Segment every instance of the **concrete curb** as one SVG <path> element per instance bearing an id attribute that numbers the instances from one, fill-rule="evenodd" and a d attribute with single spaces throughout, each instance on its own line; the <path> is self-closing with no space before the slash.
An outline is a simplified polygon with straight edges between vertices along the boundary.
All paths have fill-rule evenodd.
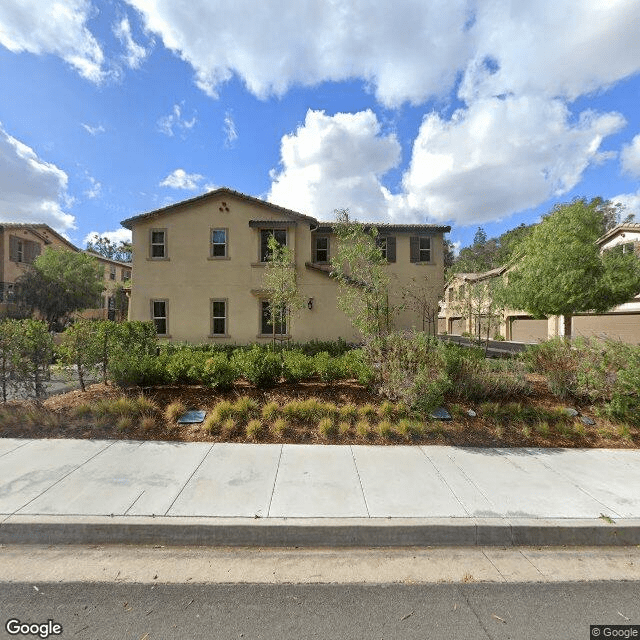
<path id="1" fill-rule="evenodd" d="M 349 547 L 460 546 L 623 546 L 640 545 L 640 519 L 619 520 L 612 524 L 600 519 L 448 518 L 330 518 L 324 519 L 270 518 L 264 519 L 188 517 L 86 516 L 30 516 L 12 515 L 0 523 L 0 544 L 158 544 L 174 546 Z"/>

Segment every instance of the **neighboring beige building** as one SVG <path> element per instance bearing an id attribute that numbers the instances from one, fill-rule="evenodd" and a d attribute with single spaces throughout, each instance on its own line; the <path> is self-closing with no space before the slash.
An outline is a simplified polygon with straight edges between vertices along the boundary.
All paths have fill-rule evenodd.
<path id="1" fill-rule="evenodd" d="M 50 248 L 80 252 L 78 248 L 46 224 L 30 223 L 1 223 L 0 228 L 0 316 L 9 312 L 13 304 L 13 294 L 16 281 L 45 249 Z M 118 283 L 128 286 L 131 279 L 131 264 L 122 263 L 105 258 L 92 252 L 86 252 L 104 265 L 105 292 L 102 297 L 102 307 L 98 309 L 88 309 L 79 314 L 83 317 L 96 318 L 106 318 L 113 315 L 115 319 L 126 318 L 126 310 L 122 311 L 115 309 L 115 297 L 113 291 Z M 114 313 L 109 313 L 110 304 Z"/>
<path id="2" fill-rule="evenodd" d="M 321 223 L 314 218 L 222 187 L 201 196 L 125 220 L 121 223 L 133 232 L 133 261 L 135 280 L 131 295 L 129 316 L 130 320 L 153 320 L 160 336 L 173 341 L 237 343 L 266 342 L 271 338 L 272 328 L 268 321 L 268 301 L 263 282 L 267 237 L 272 234 L 291 249 L 294 256 L 299 288 L 306 302 L 305 307 L 290 320 L 290 326 L 276 328 L 295 341 L 318 339 L 336 339 L 355 340 L 359 338 L 348 319 L 337 307 L 337 283 L 330 275 L 330 261 L 337 244 L 330 223 Z M 451 227 L 431 225 L 376 225 L 388 262 L 392 283 L 391 304 L 400 303 L 402 287 L 416 277 L 434 287 L 434 303 L 440 295 L 444 284 L 443 235 Z M 396 328 L 421 327 L 417 314 L 405 310 L 394 319 Z"/>
<path id="3" fill-rule="evenodd" d="M 124 263 L 106 258 L 94 252 L 86 250 L 82 252 L 95 258 L 103 265 L 105 289 L 101 297 L 102 303 L 101 308 L 85 310 L 79 314 L 84 318 L 103 319 L 109 319 L 119 321 L 126 320 L 128 316 L 128 302 L 131 282 L 132 268 L 131 263 Z M 125 290 L 118 293 L 118 289 Z"/>
<path id="4" fill-rule="evenodd" d="M 592 336 L 619 340 L 631 344 L 640 344 L 640 292 L 633 299 L 612 309 L 606 314 L 583 313 L 572 316 L 572 336 Z M 464 305 L 460 303 L 468 294 L 468 288 L 483 283 L 487 283 L 496 278 L 508 277 L 507 266 L 477 274 L 456 274 L 445 286 L 444 298 L 440 305 L 439 332 L 457 335 L 464 333 L 474 334 L 479 313 L 464 313 Z M 510 310 L 502 310 L 496 329 L 503 338 L 518 342 L 538 342 L 563 334 L 563 316 L 553 316 L 543 319 L 534 319 L 524 311 Z M 640 223 L 627 223 L 618 225 L 597 240 L 602 252 L 622 244 L 625 251 L 633 251 L 640 256 Z M 495 333 L 492 328 L 491 338 Z"/>

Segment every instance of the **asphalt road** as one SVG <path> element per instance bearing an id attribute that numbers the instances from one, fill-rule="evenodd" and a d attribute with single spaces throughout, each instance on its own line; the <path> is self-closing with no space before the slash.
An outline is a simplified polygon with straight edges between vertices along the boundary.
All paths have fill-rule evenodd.
<path id="1" fill-rule="evenodd" d="M 42 623 L 50 619 L 63 626 L 62 635 L 52 637 L 98 640 L 219 639 L 342 639 L 357 640 L 402 639 L 475 640 L 479 638 L 537 640 L 585 640 L 590 638 L 589 624 L 640 624 L 640 582 L 594 582 L 588 583 L 451 584 L 401 585 L 194 585 L 66 583 L 62 584 L 0 583 L 0 596 L 3 637 L 39 637 L 9 635 L 5 629 L 7 619 Z"/>

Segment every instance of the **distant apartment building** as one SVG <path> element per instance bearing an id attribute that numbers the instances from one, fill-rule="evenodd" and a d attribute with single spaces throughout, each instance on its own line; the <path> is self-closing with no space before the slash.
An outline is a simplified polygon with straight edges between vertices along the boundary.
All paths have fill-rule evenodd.
<path id="1" fill-rule="evenodd" d="M 15 283 L 43 251 L 48 248 L 78 252 L 81 250 L 46 224 L 32 223 L 1 223 L 0 228 L 0 314 L 4 315 L 11 310 L 14 300 Z M 127 317 L 127 309 L 117 309 L 115 291 L 119 283 L 128 286 L 131 279 L 132 264 L 117 262 L 87 251 L 104 266 L 104 281 L 105 291 L 101 299 L 101 306 L 94 309 L 89 309 L 82 312 L 82 317 L 122 319 Z"/>

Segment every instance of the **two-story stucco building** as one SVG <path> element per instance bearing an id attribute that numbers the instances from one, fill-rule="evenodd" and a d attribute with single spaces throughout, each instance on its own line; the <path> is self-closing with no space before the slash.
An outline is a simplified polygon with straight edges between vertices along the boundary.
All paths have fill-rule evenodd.
<path id="1" fill-rule="evenodd" d="M 263 280 L 267 258 L 267 241 L 270 234 L 293 251 L 298 285 L 307 305 L 285 326 L 276 328 L 292 340 L 335 339 L 355 340 L 359 337 L 337 305 L 338 284 L 330 275 L 330 263 L 337 241 L 330 223 L 319 222 L 315 218 L 224 188 L 125 220 L 122 225 L 132 231 L 134 282 L 131 294 L 129 318 L 133 320 L 153 320 L 160 336 L 174 341 L 246 343 L 266 341 L 272 337 L 272 327 L 269 322 L 268 299 Z M 424 279 L 433 289 L 436 303 L 444 285 L 443 236 L 451 227 L 434 225 L 374 225 L 378 228 L 381 247 L 387 259 L 391 280 L 390 304 L 399 303 L 403 286 L 415 279 Z M 396 328 L 421 327 L 421 321 L 415 312 L 404 310 L 395 319 Z"/>
<path id="2" fill-rule="evenodd" d="M 13 305 L 15 283 L 26 271 L 38 256 L 48 248 L 78 252 L 81 250 L 46 224 L 42 223 L 1 223 L 0 228 L 0 316 L 8 313 Z M 132 274 L 131 264 L 114 261 L 92 252 L 86 252 L 100 262 L 104 269 L 104 285 L 105 291 L 102 297 L 102 304 L 100 308 L 85 310 L 78 315 L 89 318 L 103 318 L 122 319 L 122 310 L 116 309 L 116 299 L 114 291 L 119 283 L 128 286 Z"/>

